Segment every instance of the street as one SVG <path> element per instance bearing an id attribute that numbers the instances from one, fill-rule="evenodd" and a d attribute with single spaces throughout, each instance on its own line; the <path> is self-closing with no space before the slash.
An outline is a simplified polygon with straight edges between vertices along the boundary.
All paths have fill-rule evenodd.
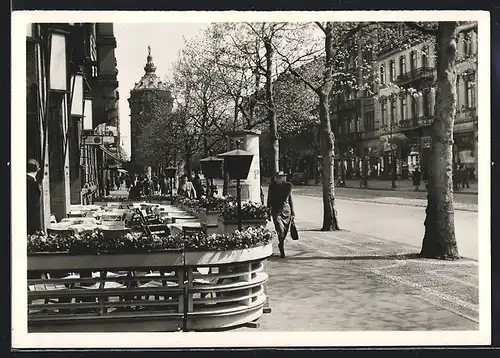
<path id="1" fill-rule="evenodd" d="M 416 255 L 420 250 L 424 229 L 425 207 L 385 204 L 347 199 L 338 199 L 337 208 L 341 231 L 333 232 L 321 232 L 323 208 L 321 197 L 297 194 L 301 189 L 295 189 L 294 204 L 300 237 L 299 241 L 286 240 L 287 257 L 283 259 L 273 256 L 267 264 L 270 280 L 268 291 L 272 312 L 261 317 L 257 328 L 240 327 L 239 331 L 268 331 L 333 330 L 337 331 L 364 330 L 473 330 L 478 328 L 479 307 L 478 266 L 478 213 L 473 211 L 455 211 L 456 237 L 460 254 L 466 258 L 455 262 L 419 259 Z M 344 189 L 346 194 L 363 191 L 354 189 Z M 268 226 L 271 230 L 274 226 L 268 222 Z M 275 242 L 275 255 L 278 250 Z"/>
<path id="2" fill-rule="evenodd" d="M 340 229 L 356 233 L 368 235 L 413 246 L 418 250 L 421 246 L 424 232 L 425 206 L 405 206 L 398 198 L 411 195 L 421 195 L 426 193 L 407 193 L 361 189 L 341 188 L 335 190 L 338 196 L 337 207 Z M 312 230 L 321 228 L 323 213 L 323 206 L 321 196 L 321 187 L 297 187 L 294 191 L 294 200 L 297 224 L 304 230 Z M 462 256 L 476 260 L 478 259 L 478 212 L 474 211 L 455 210 L 455 231 L 459 252 Z M 459 194 L 456 198 L 466 205 L 474 205 L 473 201 L 477 202 L 477 195 Z M 386 204 L 366 201 L 375 197 L 376 192 L 378 199 L 385 199 Z M 384 194 L 399 194 L 399 197 L 380 196 Z M 302 195 L 303 191 L 308 191 L 311 195 Z M 411 201 L 404 197 L 404 201 Z M 423 197 L 420 201 L 424 202 Z"/>

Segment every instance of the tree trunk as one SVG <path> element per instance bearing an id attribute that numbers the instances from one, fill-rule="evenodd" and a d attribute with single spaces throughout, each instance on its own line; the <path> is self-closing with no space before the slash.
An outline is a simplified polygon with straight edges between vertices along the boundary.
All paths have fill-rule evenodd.
<path id="1" fill-rule="evenodd" d="M 437 51 L 437 88 L 435 110 L 435 119 L 431 129 L 432 144 L 431 148 L 428 179 L 428 202 L 426 211 L 425 232 L 421 253 L 421 257 L 443 259 L 458 259 L 459 257 L 455 236 L 453 198 L 452 171 L 452 161 L 453 129 L 456 110 L 456 62 L 457 45 L 456 41 L 457 35 L 457 22 L 440 22 L 436 41 Z"/>
<path id="2" fill-rule="evenodd" d="M 330 119 L 328 107 L 328 94 L 320 93 L 319 98 L 319 112 L 321 124 L 321 134 L 323 143 L 322 144 L 321 149 L 323 164 L 323 181 L 322 185 L 324 213 L 322 231 L 334 231 L 339 230 L 335 201 L 334 178 L 334 135 L 331 129 Z"/>
<path id="3" fill-rule="evenodd" d="M 271 171 L 271 175 L 274 175 L 279 169 L 279 137 L 277 127 L 276 114 L 273 93 L 273 80 L 272 76 L 273 54 L 273 50 L 271 42 L 268 38 L 264 40 L 266 52 L 265 56 L 266 58 L 266 96 L 267 112 L 270 134 L 270 142 Z"/>

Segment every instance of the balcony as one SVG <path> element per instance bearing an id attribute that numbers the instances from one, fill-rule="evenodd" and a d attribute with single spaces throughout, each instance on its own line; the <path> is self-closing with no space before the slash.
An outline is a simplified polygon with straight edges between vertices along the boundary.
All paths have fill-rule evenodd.
<path id="1" fill-rule="evenodd" d="M 419 67 L 421 68 L 414 69 L 401 75 L 397 77 L 395 83 L 400 86 L 404 86 L 417 85 L 417 86 L 424 83 L 428 84 L 432 83 L 435 79 L 436 75 L 435 74 L 435 69 L 431 67 Z"/>
<path id="2" fill-rule="evenodd" d="M 351 111 L 358 110 L 360 107 L 361 99 L 359 98 L 357 99 L 349 100 L 345 102 L 339 104 L 339 110 L 342 111 Z"/>
<path id="3" fill-rule="evenodd" d="M 457 108 L 456 115 L 456 121 L 460 122 L 473 120 L 477 118 L 477 109 L 475 108 L 469 108 L 464 105 L 460 108 Z"/>
<path id="4" fill-rule="evenodd" d="M 363 140 L 363 133 L 360 131 L 356 131 L 358 132 L 345 133 L 339 134 L 336 138 L 340 141 L 338 142 L 351 143 L 357 143 Z"/>

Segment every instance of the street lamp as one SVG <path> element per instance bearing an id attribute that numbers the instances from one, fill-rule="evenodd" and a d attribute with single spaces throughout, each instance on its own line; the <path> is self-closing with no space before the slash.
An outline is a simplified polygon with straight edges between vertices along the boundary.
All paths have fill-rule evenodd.
<path id="1" fill-rule="evenodd" d="M 392 181 L 391 185 L 392 189 L 396 189 L 397 188 L 396 183 L 397 174 L 396 155 L 395 156 L 396 145 L 392 143 L 393 133 L 393 128 L 395 124 L 391 122 L 389 125 L 390 131 L 391 151 L 392 163 L 393 167 L 392 176 Z"/>
<path id="2" fill-rule="evenodd" d="M 220 157 L 224 158 L 224 168 L 225 172 L 229 174 L 229 178 L 232 180 L 236 180 L 236 184 L 238 212 L 238 230 L 242 231 L 241 210 L 241 189 L 240 180 L 247 178 L 253 158 L 253 154 L 247 151 L 239 149 L 240 143 L 241 143 L 238 139 L 235 143 L 237 149 L 232 151 L 227 152 L 219 155 Z"/>
<path id="3" fill-rule="evenodd" d="M 170 184 L 171 188 L 170 193 L 170 199 L 172 205 L 173 199 L 173 191 L 174 185 L 173 180 L 175 177 L 177 170 L 177 168 L 172 166 L 170 166 L 166 168 L 166 175 L 169 179 L 170 177 Z"/>
<path id="4" fill-rule="evenodd" d="M 208 194 L 207 196 L 213 196 L 214 192 L 213 191 L 214 184 L 213 179 L 217 177 L 222 177 L 222 165 L 225 160 L 212 156 L 208 157 L 200 160 L 200 163 L 203 173 L 207 180 Z M 210 179 L 210 184 L 209 182 Z"/>

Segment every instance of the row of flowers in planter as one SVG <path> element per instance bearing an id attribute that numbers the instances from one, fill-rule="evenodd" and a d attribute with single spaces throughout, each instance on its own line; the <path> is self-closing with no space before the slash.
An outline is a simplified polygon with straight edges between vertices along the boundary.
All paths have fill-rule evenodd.
<path id="1" fill-rule="evenodd" d="M 203 209 L 207 212 L 215 212 L 220 213 L 224 220 L 237 220 L 238 216 L 237 206 L 237 202 L 236 198 L 230 196 L 226 197 L 203 197 L 200 199 L 191 199 L 174 196 L 173 204 L 177 205 L 181 208 L 194 214 L 199 214 Z M 248 202 L 242 203 L 241 214 L 241 220 L 266 220 L 269 216 L 269 209 L 265 206 L 258 203 Z M 98 202 L 113 202 L 128 201 L 128 197 L 105 196 L 107 197 L 100 197 L 95 200 Z M 166 201 L 171 199 L 167 196 L 155 195 L 157 196 L 142 197 L 143 200 L 158 201 Z"/>
<path id="2" fill-rule="evenodd" d="M 172 250 L 197 251 L 223 251 L 243 249 L 266 245 L 272 240 L 274 233 L 262 227 L 228 233 L 207 235 L 201 232 L 192 234 L 186 237 L 182 234 L 171 235 L 164 237 L 153 235 L 146 235 L 142 233 L 135 233 L 119 234 L 115 237 L 103 237 L 102 233 L 98 232 L 70 235 L 49 235 L 42 233 L 28 236 L 27 250 L 29 255 L 40 253 L 53 253 L 57 252 L 75 254 L 99 254 L 110 253 L 125 254 L 153 252 Z"/>

